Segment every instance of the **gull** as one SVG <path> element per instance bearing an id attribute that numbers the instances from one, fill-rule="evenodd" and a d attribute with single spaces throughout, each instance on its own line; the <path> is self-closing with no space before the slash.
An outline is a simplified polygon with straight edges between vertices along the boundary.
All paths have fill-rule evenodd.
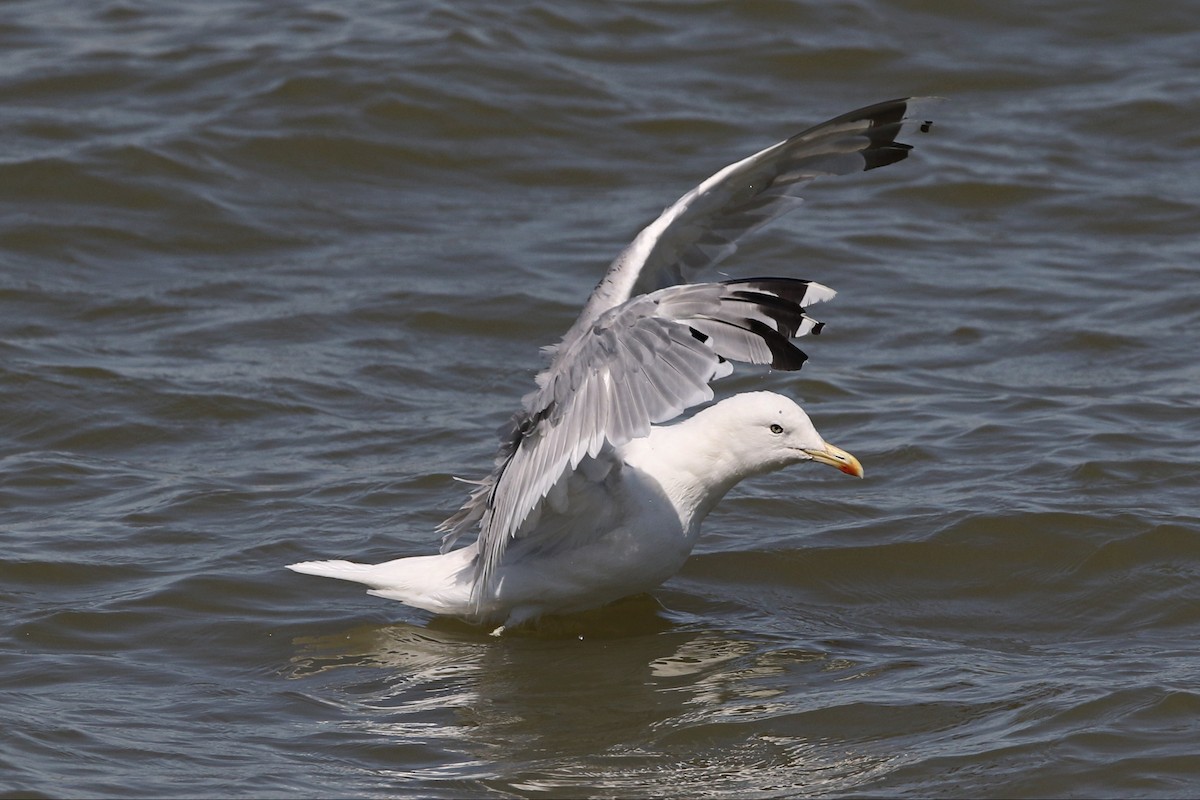
<path id="1" fill-rule="evenodd" d="M 824 440 L 800 406 L 782 394 L 760 391 L 735 394 L 676 422 L 685 411 L 715 398 L 710 383 L 731 373 L 733 361 L 797 371 L 808 357 L 790 340 L 821 331 L 822 324 L 807 314 L 808 305 L 833 298 L 835 291 L 813 281 L 776 277 L 691 282 L 733 253 L 742 238 L 801 204 L 797 190 L 815 178 L 875 169 L 905 159 L 912 147 L 895 139 L 910 120 L 912 97 L 874 104 L 831 119 L 721 169 L 670 206 L 618 255 L 559 344 L 544 349 L 550 361 L 503 432 L 493 471 L 475 485 L 461 509 L 438 527 L 444 535 L 440 553 L 404 557 L 377 564 L 312 560 L 287 566 L 296 572 L 359 582 L 373 595 L 481 625 L 502 623 L 495 633 L 551 615 L 578 613 L 656 587 L 680 570 L 698 540 L 702 521 L 732 487 L 744 479 L 800 463 L 824 464 L 861 479 L 864 469 L 855 457 Z M 458 538 L 472 532 L 475 540 L 455 550 Z"/>

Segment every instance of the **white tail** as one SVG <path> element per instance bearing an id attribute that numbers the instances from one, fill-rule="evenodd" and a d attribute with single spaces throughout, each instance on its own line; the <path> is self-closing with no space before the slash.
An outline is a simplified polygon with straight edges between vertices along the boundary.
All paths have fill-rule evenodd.
<path id="1" fill-rule="evenodd" d="M 357 563 L 341 560 L 303 562 L 287 565 L 288 569 L 300 573 L 361 583 L 369 587 L 369 593 L 440 614 L 464 615 L 470 613 L 470 600 L 475 548 L 471 546 L 444 554 L 402 558 L 375 565 Z"/>
<path id="2" fill-rule="evenodd" d="M 299 573 L 352 581 L 365 584 L 374 588 L 378 588 L 373 578 L 378 569 L 376 565 L 361 564 L 342 560 L 330 560 L 328 561 L 313 561 L 303 562 L 287 565 L 287 568 Z"/>

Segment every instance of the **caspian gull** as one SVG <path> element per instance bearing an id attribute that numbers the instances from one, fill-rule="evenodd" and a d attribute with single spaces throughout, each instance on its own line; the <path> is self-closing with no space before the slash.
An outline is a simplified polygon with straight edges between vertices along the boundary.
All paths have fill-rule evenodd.
<path id="1" fill-rule="evenodd" d="M 696 283 L 688 281 L 733 253 L 739 239 L 802 203 L 796 191 L 813 178 L 868 170 L 903 160 L 912 147 L 895 140 L 909 119 L 911 99 L 878 103 L 829 120 L 722 169 L 670 206 L 617 257 L 560 343 L 548 350 L 550 361 L 504 433 L 493 472 L 478 483 L 461 509 L 439 526 L 444 535 L 441 554 L 405 557 L 375 565 L 338 561 L 312 561 L 288 565 L 294 571 L 358 582 L 370 587 L 369 593 L 440 614 L 509 627 L 549 614 L 580 612 L 657 586 L 679 570 L 695 545 L 702 520 L 731 488 L 745 478 L 811 460 L 862 478 L 859 460 L 823 440 L 803 410 L 789 398 L 768 391 L 737 394 L 667 426 L 685 410 L 713 399 L 711 381 L 731 373 L 733 360 L 796 371 L 807 358 L 790 340 L 822 329 L 806 312 L 807 305 L 832 298 L 834 291 L 815 282 L 786 278 L 758 278 Z M 450 549 L 462 534 L 474 531 L 477 539 L 462 548 Z"/>

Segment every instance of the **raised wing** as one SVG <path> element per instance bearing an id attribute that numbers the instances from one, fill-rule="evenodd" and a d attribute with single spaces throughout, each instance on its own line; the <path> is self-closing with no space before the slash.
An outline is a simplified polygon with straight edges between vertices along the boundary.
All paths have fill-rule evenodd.
<path id="1" fill-rule="evenodd" d="M 576 468 L 586 458 L 595 458 L 606 445 L 616 446 L 648 434 L 652 424 L 669 420 L 687 408 L 713 398 L 710 381 L 730 371 L 729 360 L 769 365 L 780 370 L 798 370 L 807 358 L 789 339 L 820 331 L 821 325 L 804 312 L 805 305 L 833 297 L 834 291 L 813 282 L 783 278 L 760 278 L 667 287 L 628 301 L 602 314 L 587 332 L 560 349 L 550 367 L 537 378 L 540 388 L 524 399 L 524 410 L 514 417 L 496 469 L 479 486 L 458 514 L 443 523 L 445 551 L 457 536 L 478 522 L 481 528 L 477 591 L 484 591 L 510 540 L 522 534 L 521 526 L 567 472 Z"/>
<path id="2" fill-rule="evenodd" d="M 736 251 L 739 240 L 804 202 L 795 193 L 814 178 L 873 169 L 905 159 L 912 146 L 895 141 L 918 99 L 906 98 L 871 105 L 826 121 L 722 169 L 672 204 L 619 254 L 591 295 L 578 320 L 564 338 L 564 343 L 586 330 L 606 310 L 639 295 L 670 285 L 689 282 L 701 271 L 712 267 Z"/>

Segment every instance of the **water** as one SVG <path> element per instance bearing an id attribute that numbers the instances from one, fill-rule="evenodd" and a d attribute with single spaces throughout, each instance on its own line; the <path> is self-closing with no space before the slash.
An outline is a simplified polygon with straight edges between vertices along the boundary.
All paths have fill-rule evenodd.
<path id="1" fill-rule="evenodd" d="M 1195 109 L 1200 99 L 1200 38 L 1190 2 L 936 4 L 912 0 L 717 3 L 162 3 L 41 0 L 0 6 L 0 595 L 2 602 L 0 790 L 24 796 L 419 796 L 424 797 L 1193 796 L 1200 791 L 1200 544 L 1196 332 L 1200 327 Z M 724 391 L 769 388 L 800 398 L 823 434 L 863 459 L 866 481 L 799 467 L 744 484 L 709 520 L 698 553 L 662 590 L 538 635 L 493 640 L 479 631 L 281 568 L 298 559 L 337 557 L 377 560 L 434 549 L 433 527 L 463 499 L 451 476 L 486 472 L 496 429 L 530 385 L 539 348 L 564 332 L 609 258 L 666 204 L 719 167 L 810 124 L 866 103 L 905 94 L 943 95 L 912 160 L 866 175 L 812 185 L 806 209 L 759 236 L 723 268 L 733 275 L 778 274 L 822 280 L 841 292 L 800 376 L 741 371 Z"/>

